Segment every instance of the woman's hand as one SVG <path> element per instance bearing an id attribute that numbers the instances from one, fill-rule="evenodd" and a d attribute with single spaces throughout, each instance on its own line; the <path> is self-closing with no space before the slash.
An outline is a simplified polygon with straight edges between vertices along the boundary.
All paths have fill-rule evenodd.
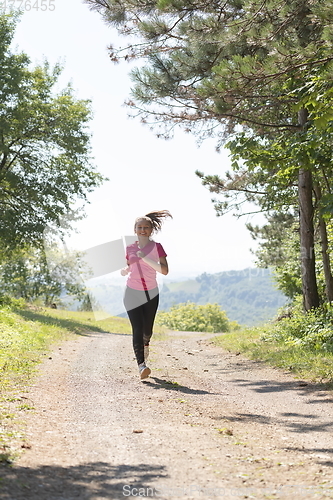
<path id="1" fill-rule="evenodd" d="M 126 276 L 129 272 L 130 270 L 129 266 L 126 267 L 121 269 L 121 274 L 122 276 Z"/>
<path id="2" fill-rule="evenodd" d="M 157 262 L 151 259 L 145 255 L 142 251 L 137 251 L 139 252 L 136 252 L 137 257 L 140 258 L 147 264 L 156 271 L 164 275 L 167 275 L 169 271 L 167 262 L 166 257 L 160 257 L 159 262 Z"/>

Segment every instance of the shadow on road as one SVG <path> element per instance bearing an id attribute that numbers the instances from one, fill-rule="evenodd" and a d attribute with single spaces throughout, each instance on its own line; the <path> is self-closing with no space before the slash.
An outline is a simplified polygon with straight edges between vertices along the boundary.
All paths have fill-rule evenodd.
<path id="1" fill-rule="evenodd" d="M 142 382 L 147 385 L 156 390 L 161 389 L 167 389 L 172 391 L 181 392 L 187 394 L 194 394 L 198 395 L 209 394 L 217 394 L 205 390 L 193 389 L 189 387 L 180 385 L 176 382 L 173 382 L 168 380 L 162 379 L 155 377 L 149 377 L 151 378 Z M 150 381 L 154 379 L 154 383 Z"/>
<path id="2" fill-rule="evenodd" d="M 8 467 L 0 468 L 1 481 L 0 486 L 0 496 L 2 500 L 86 500 L 99 498 L 112 499 L 123 499 L 127 497 L 139 496 L 139 488 L 142 496 L 156 496 L 151 494 L 158 489 L 151 484 L 160 479 L 168 477 L 164 466 L 155 466 L 144 463 L 136 465 L 121 465 L 115 466 L 102 462 L 97 462 L 67 467 L 53 466 L 43 466 L 38 468 L 16 467 L 12 468 Z"/>
<path id="3" fill-rule="evenodd" d="M 289 380 L 284 382 L 265 379 L 252 381 L 252 380 L 236 378 L 229 381 L 230 383 L 252 389 L 254 392 L 263 394 L 268 393 L 274 393 L 288 391 L 294 392 L 301 396 L 304 395 L 308 396 L 313 394 L 313 399 L 307 402 L 310 404 L 333 404 L 332 392 L 330 392 L 325 383 L 318 383 L 304 382 L 300 380 L 296 381 Z"/>
<path id="4" fill-rule="evenodd" d="M 333 425 L 331 421 L 327 422 L 320 421 L 316 424 L 316 419 L 319 419 L 318 415 L 289 413 L 277 413 L 275 417 L 260 414 L 250 413 L 237 413 L 233 416 L 229 417 L 223 414 L 212 418 L 215 420 L 228 420 L 231 422 L 249 422 L 270 426 L 278 426 L 284 428 L 289 432 L 301 434 L 314 433 L 326 433 L 331 436 Z M 333 449 L 329 451 L 332 453 Z"/>

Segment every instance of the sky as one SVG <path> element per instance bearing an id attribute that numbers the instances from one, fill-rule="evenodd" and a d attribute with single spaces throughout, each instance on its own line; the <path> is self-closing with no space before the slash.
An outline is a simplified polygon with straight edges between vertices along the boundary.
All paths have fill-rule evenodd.
<path id="1" fill-rule="evenodd" d="M 245 226 L 245 222 L 262 223 L 260 216 L 245 216 L 238 219 L 230 214 L 217 218 L 212 201 L 212 196 L 194 173 L 197 169 L 207 174 L 223 174 L 230 166 L 227 151 L 216 152 L 214 139 L 207 140 L 199 147 L 194 136 L 179 130 L 172 140 L 158 139 L 148 127 L 141 124 L 139 119 L 128 118 L 129 110 L 123 103 L 130 95 L 131 82 L 129 65 L 125 63 L 114 65 L 108 57 L 107 46 L 111 44 L 126 44 L 126 39 L 118 37 L 117 33 L 105 24 L 99 14 L 91 11 L 81 0 L 43 0 L 45 11 L 41 10 L 42 0 L 7 0 L 7 4 L 23 8 L 23 13 L 17 28 L 13 44 L 14 49 L 28 54 L 34 66 L 46 58 L 52 65 L 60 61 L 64 69 L 58 83 L 58 91 L 71 82 L 77 97 L 91 100 L 94 117 L 91 123 L 92 141 L 92 150 L 97 170 L 110 179 L 88 196 L 89 204 L 86 208 L 87 218 L 77 225 L 78 234 L 67 237 L 67 243 L 70 248 L 82 250 L 133 234 L 134 219 L 152 210 L 168 209 L 174 217 L 165 222 L 162 230 L 154 239 L 162 244 L 167 253 L 170 271 L 168 278 L 172 280 L 196 276 L 200 274 L 242 269 L 255 266 L 255 258 L 251 251 L 256 245 Z M 36 8 L 28 10 L 31 5 Z"/>

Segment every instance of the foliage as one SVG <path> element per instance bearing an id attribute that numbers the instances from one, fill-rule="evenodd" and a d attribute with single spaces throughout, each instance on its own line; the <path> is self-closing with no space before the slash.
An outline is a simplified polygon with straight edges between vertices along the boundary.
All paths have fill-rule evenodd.
<path id="1" fill-rule="evenodd" d="M 285 213 L 275 213 L 267 218 L 267 223 L 261 227 L 247 224 L 253 238 L 259 240 L 259 249 L 254 253 L 257 257 L 257 266 L 264 268 L 270 267 L 274 269 L 274 276 L 277 288 L 280 290 L 290 299 L 302 293 L 301 273 L 299 240 L 297 219 L 291 212 Z"/>
<path id="2" fill-rule="evenodd" d="M 22 299 L 16 299 L 6 294 L 0 294 L 0 308 L 6 309 L 4 308 L 14 309 L 22 307 L 25 307 L 26 305 L 25 301 L 21 298 Z"/>
<path id="3" fill-rule="evenodd" d="M 79 310 L 83 312 L 91 312 L 94 310 L 92 304 L 92 299 L 91 294 L 90 294 L 86 292 L 83 296 L 81 302 L 80 307 L 79 305 Z"/>
<path id="4" fill-rule="evenodd" d="M 322 230 L 329 232 L 329 222 L 332 216 L 331 208 L 333 201 L 329 179 L 333 176 L 332 165 L 333 154 L 331 129 L 328 123 L 327 129 L 320 132 L 309 123 L 306 136 L 300 141 L 299 136 L 280 134 L 272 138 L 255 138 L 244 133 L 228 143 L 231 153 L 233 173 L 227 172 L 224 178 L 214 175 L 206 176 L 201 172 L 196 172 L 210 191 L 223 195 L 223 201 L 213 199 L 218 216 L 232 210 L 240 210 L 245 201 L 255 203 L 261 212 L 266 214 L 267 223 L 261 228 L 247 225 L 255 239 L 259 240 L 258 262 L 260 266 L 272 266 L 276 272 L 279 288 L 290 298 L 302 291 L 302 275 L 306 269 L 303 258 L 307 254 L 316 255 L 315 271 L 320 300 L 331 300 L 327 288 L 326 279 L 332 279 L 328 266 L 324 275 L 322 262 L 317 258 L 321 253 L 324 259 L 326 237 Z M 313 232 L 314 244 L 309 251 L 300 244 L 301 220 L 298 187 L 298 176 L 299 166 L 304 162 L 312 173 L 313 180 L 312 191 L 313 207 L 309 207 L 312 223 L 315 227 Z M 329 251 L 325 257 L 329 263 Z"/>
<path id="5" fill-rule="evenodd" d="M 86 290 L 84 294 L 80 297 L 81 302 L 79 306 L 78 310 L 87 312 L 98 311 L 103 310 L 103 308 L 99 303 L 95 297 L 91 292 Z M 118 293 L 121 293 L 121 290 L 119 290 Z"/>
<path id="6" fill-rule="evenodd" d="M 6 253 L 28 242 L 31 245 L 39 243 L 46 225 L 58 226 L 60 217 L 68 212 L 72 205 L 79 200 L 84 202 L 88 193 L 101 183 L 103 177 L 95 171 L 92 162 L 90 147 L 90 132 L 86 129 L 91 118 L 90 101 L 75 98 L 72 87 L 68 86 L 57 94 L 54 91 L 61 69 L 57 64 L 52 70 L 47 62 L 31 70 L 29 59 L 25 53 L 15 54 L 10 48 L 17 19 L 12 15 L 1 14 L 0 19 L 0 63 L 2 76 L 0 82 L 0 249 Z"/>
<path id="7" fill-rule="evenodd" d="M 298 187 L 297 182 L 300 165 L 312 170 L 314 182 L 320 185 L 325 194 L 322 200 L 315 200 L 322 214 L 331 215 L 332 196 L 328 179 L 333 175 L 332 168 L 333 151 L 332 142 L 332 123 L 328 122 L 325 130 L 318 130 L 311 121 L 309 115 L 305 134 L 288 134 L 281 132 L 269 137 L 256 136 L 249 133 L 240 133 L 226 144 L 231 153 L 231 161 L 233 173 L 227 172 L 225 178 L 217 176 L 206 176 L 201 172 L 197 172 L 202 181 L 212 192 L 222 194 L 227 203 L 219 205 L 215 199 L 217 214 L 222 215 L 226 210 L 239 209 L 244 200 L 254 202 L 259 206 L 262 212 L 271 214 L 275 212 L 292 215 L 297 221 L 298 193 Z"/>
<path id="8" fill-rule="evenodd" d="M 285 304 L 287 299 L 276 287 L 271 269 L 249 269 L 230 271 L 212 274 L 203 273 L 194 280 L 164 284 L 160 298 L 160 307 L 165 310 L 176 304 L 189 301 L 202 305 L 217 302 L 225 312 L 229 319 L 244 325 L 256 325 L 269 320 L 275 316 L 279 308 Z"/>
<path id="9" fill-rule="evenodd" d="M 185 303 L 172 306 L 169 312 L 164 312 L 162 311 L 158 313 L 156 321 L 158 324 L 166 326 L 171 329 L 181 331 L 212 332 L 224 332 L 229 330 L 230 326 L 228 319 L 225 312 L 221 310 L 220 306 L 216 304 L 197 305 L 190 302 Z"/>
<path id="10" fill-rule="evenodd" d="M 314 350 L 319 350 L 333 352 L 333 304 L 326 303 L 319 308 L 309 311 L 305 314 L 300 307 L 295 307 L 290 317 L 284 318 L 280 321 L 269 327 L 262 337 L 262 340 L 276 340 L 287 345 L 292 345 L 304 347 Z"/>
<path id="11" fill-rule="evenodd" d="M 262 361 L 272 366 L 291 372 L 305 380 L 324 384 L 324 387 L 332 389 L 333 385 L 333 353 L 319 349 L 314 349 L 297 344 L 284 343 L 280 338 L 266 337 L 266 333 L 271 330 L 272 324 L 268 325 L 254 328 L 248 328 L 236 333 L 226 333 L 213 339 L 214 343 L 226 350 L 244 354 L 249 358 Z M 263 335 L 265 335 L 265 340 L 261 340 Z"/>
<path id="12" fill-rule="evenodd" d="M 299 229 L 297 218 L 290 213 L 276 213 L 267 218 L 267 223 L 261 227 L 247 224 L 253 238 L 259 240 L 260 244 L 258 250 L 254 253 L 257 257 L 257 265 L 260 267 L 270 267 L 274 269 L 275 282 L 277 286 L 288 298 L 292 300 L 302 293 L 301 275 L 302 271 L 299 255 L 300 253 L 298 233 Z M 327 300 L 326 295 L 325 278 L 323 270 L 323 264 L 321 260 L 317 258 L 316 263 L 316 274 L 320 299 L 322 304 Z M 326 224 L 329 245 L 327 254 L 332 255 L 333 235 L 331 222 Z M 320 235 L 317 229 L 314 251 L 315 255 L 319 256 L 322 251 Z"/>
<path id="13" fill-rule="evenodd" d="M 172 132 L 173 125 L 179 125 L 202 137 L 206 134 L 222 135 L 234 129 L 239 124 L 260 132 L 282 128 L 292 131 L 298 130 L 297 105 L 310 107 L 314 99 L 314 92 L 323 87 L 314 79 L 324 68 L 327 73 L 331 59 L 332 37 L 331 0 L 327 0 L 324 8 L 322 0 L 292 0 L 282 5 L 276 0 L 260 3 L 256 0 L 229 0 L 225 3 L 196 0 L 189 1 L 113 0 L 85 0 L 89 5 L 101 13 L 106 22 L 128 38 L 128 45 L 118 48 L 110 47 L 110 56 L 113 61 L 143 58 L 147 64 L 133 71 L 134 88 L 132 104 L 146 120 L 155 123 L 155 127 L 168 123 Z M 326 84 L 325 93 L 325 110 L 329 109 L 330 93 Z M 319 107 L 317 98 L 313 111 L 325 116 L 325 112 Z M 308 79 L 313 83 L 308 89 L 305 85 Z"/>
<path id="14" fill-rule="evenodd" d="M 7 295 L 17 299 L 21 298 L 28 302 L 32 302 L 39 299 L 47 306 L 55 302 L 59 304 L 61 295 L 67 293 L 79 299 L 83 297 L 85 288 L 78 278 L 82 270 L 82 264 L 80 260 L 80 254 L 77 252 L 65 254 L 55 247 L 52 248 L 52 255 L 48 252 L 49 261 L 47 258 L 44 249 L 30 248 L 15 250 L 8 259 L 4 260 L 0 266 L 0 294 Z"/>

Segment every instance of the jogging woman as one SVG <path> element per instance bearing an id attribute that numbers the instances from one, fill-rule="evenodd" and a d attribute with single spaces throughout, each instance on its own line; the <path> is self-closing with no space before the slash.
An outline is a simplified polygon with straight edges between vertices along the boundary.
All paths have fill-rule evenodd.
<path id="1" fill-rule="evenodd" d="M 126 247 L 126 254 L 127 266 L 120 271 L 123 276 L 128 275 L 124 299 L 124 304 L 131 323 L 133 335 L 133 347 L 139 369 L 141 380 L 149 377 L 151 371 L 146 364 L 149 353 L 149 344 L 153 331 L 153 326 L 159 302 L 159 291 L 156 279 L 156 271 L 166 276 L 168 272 L 167 254 L 160 243 L 154 242 L 151 238 L 152 233 L 159 231 L 165 218 L 173 216 L 166 210 L 148 213 L 135 219 L 134 231 L 137 237 L 137 242 Z"/>

